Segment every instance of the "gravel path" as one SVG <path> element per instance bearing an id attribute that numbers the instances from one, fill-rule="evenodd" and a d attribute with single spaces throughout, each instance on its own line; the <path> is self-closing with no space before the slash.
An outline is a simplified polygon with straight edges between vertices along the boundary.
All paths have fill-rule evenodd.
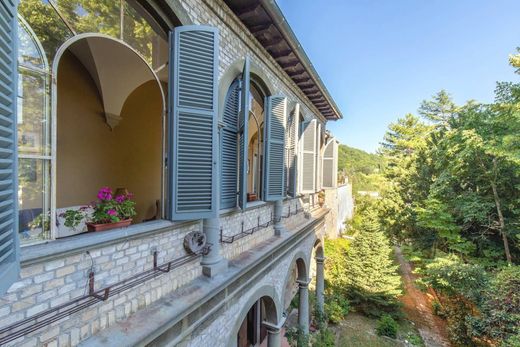
<path id="1" fill-rule="evenodd" d="M 450 347 L 451 345 L 447 336 L 446 325 L 442 319 L 434 315 L 432 311 L 430 299 L 428 295 L 417 288 L 414 283 L 415 277 L 409 262 L 405 260 L 400 249 L 396 246 L 395 253 L 400 266 L 400 270 L 404 283 L 405 293 L 401 299 L 404 306 L 403 309 L 409 320 L 415 324 L 424 342 L 427 347 Z"/>

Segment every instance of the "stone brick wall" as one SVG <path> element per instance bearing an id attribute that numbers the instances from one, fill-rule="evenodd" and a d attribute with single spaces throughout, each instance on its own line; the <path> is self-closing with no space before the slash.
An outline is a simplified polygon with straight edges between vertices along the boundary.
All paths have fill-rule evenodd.
<path id="1" fill-rule="evenodd" d="M 329 213 L 326 218 L 326 224 L 325 228 L 327 237 L 330 238 L 335 238 L 339 236 L 340 231 L 338 225 L 339 200 L 338 199 L 337 189 L 325 189 L 325 207 L 330 209 Z"/>
<path id="2" fill-rule="evenodd" d="M 2 305 L 0 309 L 0 327 L 4 327 L 84 295 L 88 292 L 88 274 L 92 269 L 95 274 L 95 289 L 100 289 L 151 268 L 153 263 L 153 250 L 158 250 L 158 264 L 178 258 L 186 254 L 183 248 L 184 235 L 194 230 L 200 230 L 202 223 L 195 223 L 190 226 L 171 229 L 163 232 L 106 246 L 101 246 L 88 250 L 89 254 L 83 251 L 49 261 L 36 262 L 22 267 L 20 280 L 11 287 L 6 295 L 0 298 Z M 197 259 L 159 277 L 90 307 L 8 344 L 10 346 L 34 346 L 39 345 L 58 346 L 74 346 L 83 340 L 118 321 L 122 320 L 196 278 L 201 275 L 201 267 Z M 255 223 L 259 215 L 263 221 L 271 218 L 272 204 L 265 204 L 260 207 L 242 212 L 236 212 L 221 218 L 224 229 L 232 232 L 241 225 L 242 220 L 251 225 Z M 232 259 L 274 235 L 274 230 L 271 226 L 230 244 L 224 244 L 223 254 L 227 259 Z M 283 221 L 289 229 L 305 220 L 304 211 Z M 292 208 L 301 203 L 298 199 L 286 201 L 284 210 L 288 213 L 288 205 Z"/>

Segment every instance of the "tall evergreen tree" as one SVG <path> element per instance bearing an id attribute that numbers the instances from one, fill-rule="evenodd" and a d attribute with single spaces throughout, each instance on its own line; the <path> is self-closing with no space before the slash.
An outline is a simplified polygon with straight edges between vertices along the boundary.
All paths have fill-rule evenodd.
<path id="1" fill-rule="evenodd" d="M 357 234 L 347 255 L 345 267 L 348 271 L 347 292 L 353 304 L 357 306 L 365 313 L 371 315 L 380 315 L 382 311 L 392 309 L 397 302 L 396 298 L 401 294 L 400 283 L 400 277 L 397 272 L 397 267 L 393 261 L 393 251 L 386 235 L 381 231 L 377 213 L 373 207 L 359 212 L 362 216 L 362 229 Z"/>

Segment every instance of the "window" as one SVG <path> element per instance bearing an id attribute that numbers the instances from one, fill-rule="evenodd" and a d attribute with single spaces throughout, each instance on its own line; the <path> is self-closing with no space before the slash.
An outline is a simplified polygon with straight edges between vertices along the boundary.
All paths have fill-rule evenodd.
<path id="1" fill-rule="evenodd" d="M 17 121 L 19 162 L 18 169 L 19 230 L 22 242 L 45 239 L 49 238 L 50 226 L 50 208 L 49 201 L 51 152 L 50 148 L 49 95 L 49 83 L 50 75 L 47 60 L 42 47 L 37 40 L 24 20 L 20 18 L 19 23 L 18 80 Z"/>
<path id="2" fill-rule="evenodd" d="M 248 152 L 247 161 L 248 165 L 247 174 L 247 198 L 248 202 L 262 200 L 263 196 L 263 179 L 264 173 L 263 162 L 265 148 L 264 147 L 264 129 L 265 109 L 264 100 L 265 96 L 255 84 L 251 82 L 250 89 L 250 106 L 248 124 Z"/>
<path id="3" fill-rule="evenodd" d="M 243 194 L 247 202 L 262 200 L 263 196 L 264 172 L 264 136 L 266 88 L 254 76 L 252 81 L 245 67 L 244 75 L 234 81 L 229 88 L 226 97 L 221 121 L 223 126 L 220 132 L 221 164 L 221 174 L 220 209 L 229 209 L 237 206 L 244 207 L 238 198 Z M 242 121 L 242 108 L 244 104 L 248 107 L 246 120 Z M 244 147 L 247 149 L 243 159 L 240 157 Z M 242 94 L 244 90 L 248 93 L 247 98 Z M 244 83 L 248 83 L 247 87 L 243 88 Z M 245 181 L 242 183 L 242 174 Z M 242 184 L 245 191 L 241 189 Z"/>
<path id="4" fill-rule="evenodd" d="M 19 228 L 21 243 L 32 242 L 70 235 L 60 216 L 64 210 L 87 204 L 95 199 L 97 190 L 102 187 L 122 188 L 134 193 L 138 212 L 135 222 L 162 217 L 164 189 L 163 178 L 166 139 L 163 118 L 166 107 L 161 82 L 168 83 L 167 67 L 169 47 L 167 35 L 155 21 L 138 3 L 119 0 L 101 8 L 94 2 L 21 0 L 18 9 L 19 16 L 18 93 L 18 141 L 19 163 L 18 172 Z M 67 49 L 59 54 L 59 64 L 54 64 L 59 50 L 67 41 Z M 133 79 L 122 81 L 120 77 L 123 73 Z M 96 36 L 96 32 L 106 35 L 114 39 Z M 53 64 L 59 67 L 57 71 L 50 70 Z M 125 64 L 117 64 L 118 59 L 124 59 Z M 76 35 L 87 33 L 79 40 Z M 54 87 L 50 81 L 58 81 Z"/>

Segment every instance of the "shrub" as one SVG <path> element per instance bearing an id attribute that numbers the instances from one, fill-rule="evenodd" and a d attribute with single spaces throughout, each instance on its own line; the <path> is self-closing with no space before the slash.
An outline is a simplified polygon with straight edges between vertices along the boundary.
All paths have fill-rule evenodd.
<path id="1" fill-rule="evenodd" d="M 433 300 L 431 304 L 432 304 L 432 309 L 434 314 L 441 317 L 444 317 L 444 314 L 442 306 L 438 300 L 436 299 L 434 300 Z"/>
<path id="2" fill-rule="evenodd" d="M 312 346 L 315 347 L 334 347 L 335 345 L 335 336 L 331 329 L 325 328 L 320 329 L 318 333 L 316 333 L 313 337 Z"/>
<path id="3" fill-rule="evenodd" d="M 327 297 L 325 301 L 325 305 L 324 309 L 325 311 L 325 315 L 329 321 L 329 322 L 333 324 L 337 324 L 344 319 L 347 314 L 349 313 L 350 309 L 350 304 L 348 299 L 339 294 L 335 294 L 337 295 L 332 295 Z"/>
<path id="4" fill-rule="evenodd" d="M 378 323 L 376 330 L 378 335 L 383 336 L 392 337 L 390 338 L 395 338 L 397 337 L 398 325 L 396 321 L 389 315 L 384 314 L 379 320 Z"/>
<path id="5" fill-rule="evenodd" d="M 285 335 L 286 338 L 290 346 L 296 347 L 296 346 L 300 347 L 301 346 L 309 346 L 309 335 L 303 333 L 302 329 L 298 326 L 299 327 L 293 327 L 286 330 Z"/>

